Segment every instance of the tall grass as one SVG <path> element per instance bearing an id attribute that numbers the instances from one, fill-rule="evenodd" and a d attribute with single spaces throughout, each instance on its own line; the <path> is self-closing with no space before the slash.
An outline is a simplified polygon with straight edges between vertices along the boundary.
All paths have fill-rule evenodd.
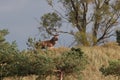
<path id="1" fill-rule="evenodd" d="M 85 54 L 87 54 L 89 63 L 87 66 L 87 68 L 82 72 L 83 80 L 117 80 L 117 77 L 113 76 L 108 76 L 106 77 L 103 75 L 102 74 L 99 70 L 102 65 L 107 66 L 108 66 L 108 61 L 112 59 L 114 60 L 115 59 L 120 59 L 120 46 L 117 46 L 117 44 L 110 44 L 112 43 L 101 46 L 87 47 L 80 47 Z M 70 50 L 66 48 L 58 48 L 51 51 L 48 51 L 48 54 L 50 54 L 50 56 L 57 56 L 61 55 L 61 53 L 67 50 Z M 10 78 L 6 78 L 3 80 L 35 80 L 36 76 L 35 75 L 31 75 L 29 76 L 18 78 L 19 77 Z M 67 80 L 73 80 L 71 77 Z M 49 79 L 48 77 L 48 80 L 56 80 L 52 78 L 53 79 Z"/>
<path id="2" fill-rule="evenodd" d="M 83 72 L 83 77 L 84 79 L 82 80 L 117 80 L 117 77 L 113 76 L 106 76 L 108 77 L 103 76 L 101 72 L 99 70 L 102 65 L 107 66 L 108 66 L 108 61 L 112 59 L 114 60 L 115 59 L 120 59 L 120 47 L 115 44 L 107 44 L 103 46 L 88 47 L 82 47 L 82 49 L 84 52 L 84 53 L 88 55 L 89 64 L 85 70 Z"/>

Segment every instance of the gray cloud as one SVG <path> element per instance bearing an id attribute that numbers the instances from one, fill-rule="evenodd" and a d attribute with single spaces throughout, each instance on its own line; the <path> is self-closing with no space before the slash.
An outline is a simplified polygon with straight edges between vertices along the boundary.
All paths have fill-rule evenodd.
<path id="1" fill-rule="evenodd" d="M 0 3 L 0 12 L 10 12 L 24 8 L 24 6 L 26 6 L 29 0 L 1 0 Z"/>
<path id="2" fill-rule="evenodd" d="M 39 23 L 34 19 L 37 18 L 39 20 L 42 15 L 47 12 L 50 12 L 51 10 L 47 4 L 45 0 L 0 0 L 0 29 L 3 29 L 4 28 L 9 30 L 10 34 L 6 37 L 7 41 L 11 42 L 15 40 L 16 40 L 18 45 L 20 49 L 22 49 L 26 48 L 26 42 L 29 36 L 30 37 L 36 37 L 34 36 L 38 33 L 37 28 L 38 26 L 39 28 Z"/>

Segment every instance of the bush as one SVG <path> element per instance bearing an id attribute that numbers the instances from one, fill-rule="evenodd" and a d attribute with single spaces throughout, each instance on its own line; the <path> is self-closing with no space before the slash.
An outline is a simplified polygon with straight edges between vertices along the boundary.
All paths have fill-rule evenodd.
<path id="1" fill-rule="evenodd" d="M 59 73 L 62 77 L 63 74 L 63 78 L 69 76 L 76 75 L 78 79 L 79 76 L 80 78 L 80 74 L 83 69 L 84 69 L 86 64 L 87 64 L 87 60 L 85 59 L 87 59 L 85 54 L 82 52 L 80 48 L 73 48 L 68 52 L 63 53 L 60 57 L 55 58 L 54 63 L 55 61 L 56 69 L 57 71 L 58 69 L 58 75 Z"/>
<path id="2" fill-rule="evenodd" d="M 119 45 L 120 45 L 120 31 L 117 30 L 116 33 L 116 40 Z"/>
<path id="3" fill-rule="evenodd" d="M 120 77 L 120 60 L 116 60 L 118 61 L 109 61 L 109 66 L 107 67 L 102 66 L 100 69 L 100 70 L 103 74 L 103 75 L 107 76 L 110 75 L 114 75 Z"/>
<path id="4" fill-rule="evenodd" d="M 4 37 L 8 34 L 8 31 L 6 30 L 0 30 L 0 80 L 1 80 L 5 77 L 23 76 L 32 75 L 37 75 L 40 77 L 36 78 L 40 80 L 46 79 L 47 76 L 49 76 L 53 75 L 57 77 L 61 80 L 66 77 L 69 76 L 76 75 L 78 78 L 83 68 L 84 70 L 86 63 L 87 65 L 86 55 L 82 52 L 80 48 L 73 48 L 69 51 L 62 53 L 58 56 L 51 57 L 49 53 L 50 53 L 49 50 L 44 51 L 40 50 L 35 50 L 34 47 L 34 42 L 30 38 L 28 42 L 29 47 L 28 51 L 22 51 L 20 52 L 17 48 L 16 44 L 14 41 L 11 45 L 8 41 L 7 43 Z M 52 53 L 55 54 L 57 53 Z"/>
<path id="5" fill-rule="evenodd" d="M 35 75 L 39 75 L 39 77 L 37 79 L 41 80 L 46 79 L 47 76 L 49 76 L 53 75 L 57 77 L 62 80 L 64 78 L 68 76 L 71 76 L 76 75 L 77 77 L 78 78 L 82 70 L 84 69 L 87 62 L 85 54 L 80 50 L 82 49 L 76 48 L 78 49 L 72 48 L 70 51 L 62 53 L 62 54 L 56 57 L 52 57 L 48 56 L 49 54 L 49 50 L 47 54 L 41 54 L 38 52 L 34 53 L 34 50 L 33 52 L 31 51 L 24 52 L 24 51 L 18 54 L 17 52 L 17 54 L 13 53 L 9 54 L 2 54 L 2 57 L 5 63 L 1 65 L 0 66 L 0 77 L 16 76 L 20 76 Z"/>
<path id="6" fill-rule="evenodd" d="M 2 29 L 4 30 L 0 30 L 0 79 L 1 79 L 11 73 L 8 71 L 7 70 L 11 68 L 12 69 L 9 65 L 8 67 L 7 65 L 12 63 L 15 62 L 14 58 L 15 54 L 18 54 L 19 52 L 18 48 L 17 50 L 17 46 L 15 42 L 15 41 L 11 43 L 13 44 L 11 44 L 5 40 L 5 36 L 9 33 L 8 30 Z"/>
<path id="7" fill-rule="evenodd" d="M 28 53 L 30 55 L 24 55 L 24 53 L 20 54 L 16 54 L 12 55 L 11 59 L 10 57 L 8 61 L 7 58 L 5 64 L 1 65 L 0 68 L 1 72 L 0 73 L 1 73 L 1 77 L 17 76 L 21 76 L 34 75 L 45 75 L 43 74 L 47 75 L 50 74 L 51 68 L 49 63 L 51 62 L 48 57 L 47 59 L 45 56 L 36 55 L 38 56 L 34 55 L 36 54 Z M 8 56 L 10 56 L 9 54 Z M 33 57 L 30 57 L 31 56 Z"/>

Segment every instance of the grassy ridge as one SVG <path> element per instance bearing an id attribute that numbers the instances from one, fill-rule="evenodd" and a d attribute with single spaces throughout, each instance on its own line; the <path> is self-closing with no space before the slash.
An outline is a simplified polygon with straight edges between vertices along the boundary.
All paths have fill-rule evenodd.
<path id="1" fill-rule="evenodd" d="M 99 70 L 102 65 L 108 66 L 108 61 L 112 59 L 114 60 L 116 59 L 120 59 L 120 47 L 115 44 L 108 44 L 103 46 L 99 47 L 101 46 L 89 47 L 82 47 L 82 49 L 85 53 L 86 54 L 88 55 L 89 60 L 89 64 L 85 70 L 83 72 L 84 79 L 82 80 L 117 80 L 117 77 L 110 76 L 106 77 L 105 78 Z"/>
<path id="2" fill-rule="evenodd" d="M 83 72 L 83 80 L 117 80 L 117 77 L 111 76 L 104 77 L 100 71 L 99 70 L 102 65 L 108 66 L 106 65 L 108 65 L 108 61 L 112 59 L 114 60 L 115 59 L 120 59 L 120 47 L 115 44 L 108 44 L 103 46 L 87 47 L 81 47 L 82 51 L 86 54 L 87 54 L 89 63 L 87 66 L 87 67 Z M 57 49 L 52 50 L 54 51 L 50 51 L 50 55 L 51 54 L 54 56 L 52 57 L 57 56 L 61 55 L 61 53 L 67 50 L 70 50 L 66 48 L 59 48 Z M 15 77 L 13 78 L 7 78 L 3 80 L 35 80 L 35 77 L 37 76 L 34 76 L 30 75 L 32 76 L 28 76 L 21 78 L 16 77 L 18 78 Z M 71 77 L 69 80 L 73 80 Z"/>

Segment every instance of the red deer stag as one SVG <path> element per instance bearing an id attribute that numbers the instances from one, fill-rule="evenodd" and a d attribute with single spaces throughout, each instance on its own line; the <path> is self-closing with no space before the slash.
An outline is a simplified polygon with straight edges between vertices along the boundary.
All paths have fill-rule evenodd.
<path id="1" fill-rule="evenodd" d="M 56 43 L 58 40 L 58 35 L 55 35 L 49 40 L 38 42 L 35 44 L 36 49 L 40 49 L 38 48 L 42 49 L 49 48 L 53 48 Z"/>

